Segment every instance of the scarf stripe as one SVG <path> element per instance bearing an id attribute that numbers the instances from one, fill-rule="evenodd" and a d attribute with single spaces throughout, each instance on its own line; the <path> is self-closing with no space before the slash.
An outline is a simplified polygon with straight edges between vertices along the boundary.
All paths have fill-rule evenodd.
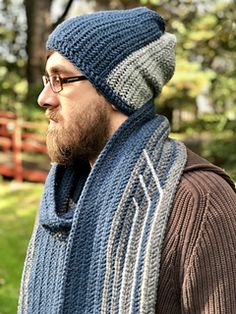
<path id="1" fill-rule="evenodd" d="M 72 217 L 56 213 L 58 208 L 64 211 L 67 204 L 70 191 L 74 190 L 73 183 L 77 181 L 79 187 L 81 178 L 76 176 L 73 167 L 65 168 L 54 164 L 46 181 L 45 189 L 40 208 L 39 228 L 32 238 L 23 279 L 20 303 L 18 313 L 87 314 L 154 314 L 155 310 L 162 244 L 175 192 L 186 162 L 186 150 L 184 145 L 168 137 L 169 131 L 168 121 L 164 117 L 153 114 L 153 106 L 149 103 L 132 115 L 113 136 L 99 156 L 82 189 Z"/>
<path id="2" fill-rule="evenodd" d="M 37 215 L 36 217 L 34 226 L 30 243 L 28 249 L 26 259 L 24 265 L 24 270 L 23 272 L 21 286 L 20 291 L 20 295 L 18 308 L 18 312 L 23 314 L 28 313 L 28 296 L 29 298 L 28 288 L 30 276 L 32 265 L 32 261 L 34 253 L 35 245 L 35 239 L 37 231 L 39 224 L 39 216 Z"/>

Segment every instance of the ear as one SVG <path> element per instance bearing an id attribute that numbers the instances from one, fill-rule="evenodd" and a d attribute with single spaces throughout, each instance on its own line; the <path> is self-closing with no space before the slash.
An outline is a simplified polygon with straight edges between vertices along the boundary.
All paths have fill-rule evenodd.
<path id="1" fill-rule="evenodd" d="M 113 105 L 111 105 L 114 111 L 118 111 L 118 109 Z"/>

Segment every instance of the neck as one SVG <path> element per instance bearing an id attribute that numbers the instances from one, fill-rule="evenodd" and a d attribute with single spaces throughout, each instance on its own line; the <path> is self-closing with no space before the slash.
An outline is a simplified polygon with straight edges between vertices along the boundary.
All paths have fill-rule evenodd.
<path id="1" fill-rule="evenodd" d="M 128 116 L 121 112 L 117 111 L 117 109 L 114 109 L 116 108 L 112 106 L 112 110 L 113 109 L 110 116 L 110 130 L 108 140 L 112 137 L 114 133 L 118 130 L 125 120 L 126 121 L 128 118 Z M 101 152 L 104 147 L 106 145 L 104 145 L 100 151 L 98 153 L 96 157 L 92 158 L 89 159 L 89 163 L 91 167 L 92 168 L 97 159 L 97 158 Z"/>

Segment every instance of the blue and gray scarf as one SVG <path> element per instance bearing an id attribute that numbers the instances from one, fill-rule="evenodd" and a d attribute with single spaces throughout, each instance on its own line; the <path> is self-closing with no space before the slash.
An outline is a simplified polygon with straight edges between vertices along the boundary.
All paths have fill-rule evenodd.
<path id="1" fill-rule="evenodd" d="M 22 281 L 18 313 L 85 314 L 97 313 L 148 314 L 155 313 L 156 297 L 160 265 L 161 252 L 164 235 L 174 196 L 186 162 L 186 149 L 182 143 L 169 138 L 169 123 L 163 116 L 155 115 L 152 104 L 148 103 L 129 117 L 122 125 L 109 141 L 99 156 L 90 172 L 86 164 L 67 167 L 54 164 L 47 178 L 38 216 L 28 250 Z"/>

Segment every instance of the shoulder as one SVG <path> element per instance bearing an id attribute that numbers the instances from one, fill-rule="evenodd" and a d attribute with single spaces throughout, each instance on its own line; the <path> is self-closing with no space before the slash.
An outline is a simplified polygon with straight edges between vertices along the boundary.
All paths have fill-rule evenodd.
<path id="1" fill-rule="evenodd" d="M 201 287 L 206 287 L 206 280 L 212 284 L 208 291 L 202 292 L 208 299 L 209 296 L 224 290 L 221 300 L 226 300 L 227 295 L 235 298 L 235 290 L 230 286 L 236 278 L 236 194 L 233 183 L 224 171 L 196 155 L 188 151 L 188 161 L 177 190 L 167 226 L 162 250 L 159 291 L 158 289 L 159 300 L 170 298 L 170 290 L 173 303 L 177 309 L 182 295 L 182 302 L 189 301 L 192 297 L 198 299 L 198 292 L 201 291 Z M 225 285 L 223 290 L 219 283 L 226 279 L 227 278 L 229 285 Z"/>
<path id="2" fill-rule="evenodd" d="M 187 165 L 176 193 L 168 227 L 170 232 L 173 232 L 173 225 L 177 224 L 175 228 L 183 241 L 183 249 L 182 254 L 189 257 L 192 256 L 194 250 L 201 242 L 206 240 L 206 234 L 212 232 L 211 236 L 220 237 L 220 235 L 230 229 L 231 237 L 236 231 L 236 194 L 234 184 L 223 170 L 213 165 L 209 164 L 199 163 L 189 167 Z"/>
<path id="3" fill-rule="evenodd" d="M 180 281 L 182 281 L 186 267 L 191 263 L 193 255 L 196 253 L 196 248 L 205 241 L 210 232 L 211 237 L 216 237 L 215 241 L 225 230 L 229 231 L 228 237 L 232 237 L 236 232 L 236 193 L 231 180 L 223 170 L 211 164 L 198 156 L 194 154 L 193 159 L 189 154 L 193 154 L 188 152 L 188 160 L 186 167 L 180 182 L 173 202 L 172 209 L 167 226 L 163 248 L 163 258 L 170 256 L 168 252 L 172 251 L 176 265 L 180 270 Z M 211 239 L 206 240 L 211 241 Z"/>
<path id="4" fill-rule="evenodd" d="M 235 184 L 224 170 L 212 164 L 206 160 L 189 150 L 187 150 L 187 161 L 180 183 L 178 187 L 177 194 L 182 190 L 189 193 L 193 192 L 192 197 L 201 197 L 202 193 L 204 193 L 204 197 L 206 197 L 206 193 L 216 193 L 220 198 L 221 196 L 224 198 L 223 192 L 227 191 L 231 194 L 236 196 Z"/>
<path id="5" fill-rule="evenodd" d="M 196 227 L 201 228 L 207 217 L 211 217 L 213 220 L 220 217 L 222 222 L 225 223 L 226 214 L 234 220 L 236 219 L 236 196 L 235 185 L 228 175 L 220 168 L 203 159 L 190 151 L 188 151 L 188 160 L 174 199 L 169 227 L 169 229 L 176 219 L 180 224 L 179 228 L 184 229 L 180 222 L 184 219 L 185 228 L 190 228 L 196 230 Z"/>

